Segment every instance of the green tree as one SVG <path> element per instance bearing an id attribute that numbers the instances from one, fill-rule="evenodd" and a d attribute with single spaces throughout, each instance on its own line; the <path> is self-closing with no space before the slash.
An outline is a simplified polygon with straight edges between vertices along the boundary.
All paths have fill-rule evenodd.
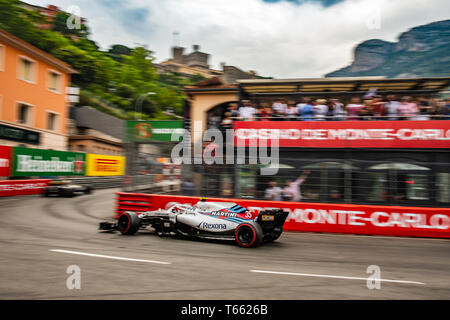
<path id="1" fill-rule="evenodd" d="M 65 12 L 60 11 L 56 14 L 54 18 L 52 30 L 56 31 L 64 35 L 74 35 L 80 37 L 86 38 L 89 34 L 89 30 L 87 26 L 85 24 L 81 23 L 80 24 L 80 28 L 68 28 L 67 23 L 71 17 L 71 15 Z"/>
<path id="2" fill-rule="evenodd" d="M 110 46 L 112 47 L 108 50 L 108 53 L 115 55 L 130 55 L 132 51 L 133 50 L 128 47 L 124 45 L 116 44 L 114 45 Z"/>
<path id="3" fill-rule="evenodd" d="M 48 22 L 47 18 L 36 12 L 24 9 L 19 0 L 0 0 L 0 28 L 47 52 L 72 66 L 78 73 L 72 75 L 72 82 L 81 88 L 81 100 L 80 105 L 91 105 L 102 111 L 122 117 L 132 117 L 137 99 L 143 94 L 154 91 L 155 95 L 150 95 L 143 101 L 142 110 L 146 119 L 153 118 L 167 119 L 171 117 L 166 115 L 162 111 L 169 109 L 181 113 L 183 102 L 183 87 L 192 83 L 195 79 L 187 79 L 176 74 L 158 75 L 153 64 L 154 60 L 153 52 L 143 46 L 132 48 L 118 44 L 113 45 L 107 52 L 101 51 L 97 44 L 88 38 L 89 28 L 84 24 L 80 30 L 67 28 L 67 19 L 71 16 L 63 11 L 57 14 L 54 21 L 54 26 L 52 30 L 42 30 L 37 27 Z M 121 113 L 120 108 L 126 112 Z"/>
<path id="4" fill-rule="evenodd" d="M 35 24 L 40 23 L 44 23 L 43 17 L 27 10 L 26 10 L 20 6 L 20 1 L 16 0 L 0 0 L 0 27 L 6 31 L 13 34 L 22 39 L 30 43 L 39 47 L 38 44 L 41 33 L 41 31 L 35 27 Z"/>

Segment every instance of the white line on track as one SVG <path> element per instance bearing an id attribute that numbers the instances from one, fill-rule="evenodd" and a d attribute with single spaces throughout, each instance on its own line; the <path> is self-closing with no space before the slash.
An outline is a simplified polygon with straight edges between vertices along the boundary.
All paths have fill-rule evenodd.
<path id="1" fill-rule="evenodd" d="M 340 276 L 332 275 L 312 274 L 304 273 L 282 272 L 275 271 L 255 270 L 249 270 L 250 272 L 259 273 L 273 274 L 288 275 L 300 276 L 309 277 L 332 278 L 337 279 L 358 280 L 362 280 L 367 281 L 368 279 L 369 278 L 359 277 Z M 425 283 L 414 281 L 401 280 L 383 279 L 379 279 L 379 281 L 395 283 L 413 284 L 422 285 L 426 285 Z"/>
<path id="2" fill-rule="evenodd" d="M 73 251 L 56 249 L 52 249 L 48 251 L 54 252 L 70 254 L 86 256 L 101 258 L 119 260 L 128 261 L 139 262 L 150 263 L 159 264 L 163 264 L 167 265 L 172 263 L 170 262 L 158 261 L 152 260 L 148 260 L 131 258 L 119 257 L 115 256 L 103 255 L 89 253 Z"/>

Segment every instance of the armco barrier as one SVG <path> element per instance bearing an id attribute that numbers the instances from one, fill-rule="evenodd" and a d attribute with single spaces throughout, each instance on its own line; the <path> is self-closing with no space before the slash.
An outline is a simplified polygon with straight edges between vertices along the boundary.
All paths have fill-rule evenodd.
<path id="1" fill-rule="evenodd" d="M 0 196 L 9 196 L 26 195 L 39 194 L 43 193 L 44 189 L 48 184 L 52 180 L 46 179 L 40 179 L 36 180 L 4 180 L 0 181 Z"/>
<path id="2" fill-rule="evenodd" d="M 256 214 L 260 209 L 279 208 L 289 211 L 289 215 L 284 226 L 285 231 L 293 231 L 379 235 L 443 238 L 450 238 L 450 208 L 435 208 L 363 205 L 292 202 L 264 201 L 239 199 L 208 198 L 208 201 L 233 202 L 248 208 Z M 124 211 L 142 211 L 164 209 L 170 203 L 194 204 L 201 198 L 197 197 L 128 193 L 117 193 L 117 204 L 116 217 Z"/>
<path id="3" fill-rule="evenodd" d="M 85 177 L 67 178 L 67 180 L 70 180 L 77 184 L 85 185 L 89 185 L 95 189 L 93 190 L 98 189 L 119 188 L 123 186 L 124 181 L 124 177 L 123 176 L 115 177 L 117 176 L 113 176 L 111 177 L 108 176 L 104 177 Z"/>
<path id="4" fill-rule="evenodd" d="M 29 179 L 25 180 L 0 180 L 0 196 L 10 196 L 32 194 L 39 194 L 43 193 L 44 187 L 47 186 L 51 179 Z M 99 189 L 120 188 L 124 186 L 124 177 L 122 176 L 117 177 L 114 176 L 110 177 L 67 177 L 63 180 L 69 180 L 76 184 L 87 185 L 91 186 L 95 190 Z M 180 184 L 180 180 L 154 182 L 153 176 L 138 176 L 134 179 L 145 181 L 147 184 L 135 186 L 136 191 L 143 192 L 163 192 L 167 194 L 178 192 Z"/>

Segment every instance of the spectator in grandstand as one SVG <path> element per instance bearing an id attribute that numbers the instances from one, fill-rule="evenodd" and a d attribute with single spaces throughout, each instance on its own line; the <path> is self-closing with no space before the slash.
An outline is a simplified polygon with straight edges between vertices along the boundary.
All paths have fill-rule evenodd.
<path id="1" fill-rule="evenodd" d="M 289 120 L 297 120 L 298 113 L 298 109 L 296 105 L 295 101 L 288 101 L 287 107 L 285 113 L 286 111 L 286 119 Z"/>
<path id="2" fill-rule="evenodd" d="M 313 110 L 313 106 L 311 103 L 311 99 L 307 97 L 303 97 L 301 103 L 297 104 L 298 114 L 300 115 L 300 119 L 304 121 L 308 121 L 313 119 L 314 112 Z"/>
<path id="3" fill-rule="evenodd" d="M 281 194 L 282 196 L 282 190 L 281 188 L 277 186 L 277 182 L 273 181 L 272 181 L 270 182 L 269 183 L 269 188 L 266 189 L 265 192 L 264 196 L 266 200 L 277 201 L 281 201 L 282 199 Z"/>
<path id="4" fill-rule="evenodd" d="M 311 200 L 309 201 L 313 200 L 317 200 L 319 196 L 318 193 L 314 192 L 313 190 L 307 189 L 304 193 L 304 197 L 303 197 L 306 201 Z"/>
<path id="5" fill-rule="evenodd" d="M 301 184 L 305 181 L 310 173 L 310 171 L 304 171 L 295 181 L 289 180 L 286 181 L 286 185 L 283 190 L 282 192 L 282 196 L 283 200 L 296 202 L 301 200 L 301 193 L 300 188 Z"/>
<path id="6" fill-rule="evenodd" d="M 446 113 L 447 109 L 446 107 L 447 103 L 442 99 L 438 98 L 432 100 L 433 112 L 433 114 L 436 115 L 432 118 L 436 120 L 441 120 L 446 118 Z"/>
<path id="7" fill-rule="evenodd" d="M 398 109 L 398 113 L 400 121 L 401 120 L 413 120 L 417 115 L 419 111 L 418 107 L 417 107 L 416 103 L 412 102 L 412 98 L 409 96 L 406 96 L 402 97 L 400 105 Z"/>
<path id="8" fill-rule="evenodd" d="M 363 108 L 359 111 L 359 115 L 361 120 L 372 120 L 374 117 L 374 113 L 372 103 L 372 98 L 367 98 L 366 96 L 363 101 Z"/>
<path id="9" fill-rule="evenodd" d="M 396 99 L 395 95 L 388 95 L 386 98 L 387 101 L 385 102 L 384 106 L 386 118 L 384 119 L 391 120 L 396 120 L 399 118 L 397 117 L 398 111 L 398 107 L 399 109 L 400 102 L 396 101 Z"/>
<path id="10" fill-rule="evenodd" d="M 417 97 L 418 114 L 415 118 L 414 120 L 430 120 L 430 115 L 432 111 L 432 107 L 427 99 L 423 97 L 419 97 L 418 99 Z"/>
<path id="11" fill-rule="evenodd" d="M 324 120 L 329 121 L 333 121 L 335 120 L 334 115 L 335 117 L 335 107 L 334 103 L 330 100 L 328 100 L 327 105 L 326 103 L 328 110 L 327 108 L 326 119 Z"/>
<path id="12" fill-rule="evenodd" d="M 268 103 L 262 103 L 261 104 L 257 111 L 257 116 L 259 121 L 270 121 L 272 116 L 272 110 Z"/>
<path id="13" fill-rule="evenodd" d="M 221 122 L 220 127 L 221 130 L 232 129 L 233 125 L 233 120 L 231 116 L 233 114 L 230 112 L 225 112 L 224 117 Z"/>
<path id="14" fill-rule="evenodd" d="M 345 117 L 347 113 L 342 102 L 341 103 L 339 99 L 330 99 L 333 105 L 333 112 L 332 116 L 334 116 L 334 120 L 340 121 L 345 119 Z"/>
<path id="15" fill-rule="evenodd" d="M 445 117 L 442 119 L 446 120 L 450 120 L 450 97 L 449 100 L 448 98 L 444 107 L 443 114 Z"/>
<path id="16" fill-rule="evenodd" d="M 361 120 L 360 117 L 359 113 L 364 107 L 361 103 L 361 102 L 360 98 L 356 97 L 354 97 L 351 99 L 351 103 L 346 106 L 347 112 L 348 112 L 347 119 L 348 120 Z"/>
<path id="17" fill-rule="evenodd" d="M 272 120 L 283 120 L 286 114 L 287 105 L 285 100 L 283 99 L 278 99 L 276 100 L 275 100 L 272 106 L 273 112 L 273 117 L 276 118 Z"/>
<path id="18" fill-rule="evenodd" d="M 243 121 L 250 121 L 254 120 L 255 114 L 256 114 L 256 110 L 253 106 L 251 102 L 248 100 L 244 100 L 243 102 L 243 106 L 238 109 L 240 116 Z"/>
<path id="19" fill-rule="evenodd" d="M 385 115 L 385 109 L 384 105 L 385 103 L 380 95 L 373 95 L 372 99 L 370 103 L 370 107 L 373 113 L 373 116 L 375 116 L 371 119 L 369 120 L 383 120 L 383 116 Z"/>
<path id="20" fill-rule="evenodd" d="M 436 102 L 436 99 L 430 99 L 428 100 L 430 107 L 428 114 L 429 112 L 430 119 L 434 120 L 438 120 L 442 119 L 443 111 L 443 109 L 441 110 L 440 111 Z"/>
<path id="21" fill-rule="evenodd" d="M 318 121 L 322 121 L 327 119 L 326 118 L 328 111 L 327 100 L 325 99 L 318 99 L 313 102 L 313 104 L 314 120 Z"/>
<path id="22" fill-rule="evenodd" d="M 375 96 L 377 95 L 377 88 L 370 88 L 366 94 L 365 94 L 363 98 L 364 100 L 367 99 L 371 99 Z"/>
<path id="23" fill-rule="evenodd" d="M 208 128 L 214 129 L 218 129 L 220 125 L 221 119 L 221 115 L 217 111 L 213 113 L 208 117 Z"/>
<path id="24" fill-rule="evenodd" d="M 342 194 L 338 189 L 334 189 L 330 191 L 330 198 L 333 202 L 334 201 L 342 200 Z"/>
<path id="25" fill-rule="evenodd" d="M 235 119 L 239 117 L 238 104 L 236 103 L 230 103 L 228 106 L 227 111 L 231 113 L 231 118 Z"/>

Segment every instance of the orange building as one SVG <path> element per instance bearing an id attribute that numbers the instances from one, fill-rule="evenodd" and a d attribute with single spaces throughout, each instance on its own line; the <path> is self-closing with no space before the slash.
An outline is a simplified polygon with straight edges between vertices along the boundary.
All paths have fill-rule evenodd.
<path id="1" fill-rule="evenodd" d="M 60 150 L 67 150 L 67 125 L 69 106 L 67 100 L 66 89 L 70 84 L 70 75 L 76 72 L 70 66 L 24 41 L 0 29 L 0 145 L 21 146 Z"/>

